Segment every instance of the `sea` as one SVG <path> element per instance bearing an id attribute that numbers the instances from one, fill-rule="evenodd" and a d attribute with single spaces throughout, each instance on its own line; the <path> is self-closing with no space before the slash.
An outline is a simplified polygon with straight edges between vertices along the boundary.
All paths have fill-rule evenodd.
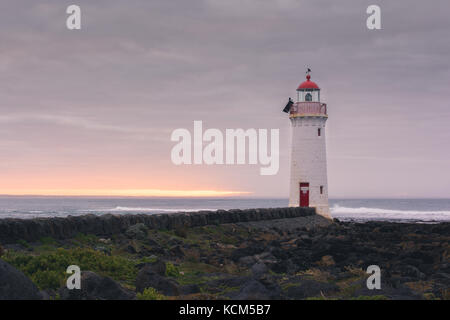
<path id="1" fill-rule="evenodd" d="M 26 219 L 40 217 L 59 217 L 76 216 L 90 214 L 100 215 L 109 213 L 121 215 L 132 214 L 155 214 L 181 212 L 193 212 L 203 210 L 236 209 L 282 207 L 288 206 L 288 199 L 276 198 L 272 199 L 266 198 L 142 198 L 130 197 L 126 198 L 112 197 L 65 197 L 31 196 L 0 196 L 0 218 L 17 218 Z M 369 221 L 381 221 L 427 223 L 450 222 L 450 199 L 330 199 L 330 210 L 332 217 L 344 221 L 364 222 Z"/>

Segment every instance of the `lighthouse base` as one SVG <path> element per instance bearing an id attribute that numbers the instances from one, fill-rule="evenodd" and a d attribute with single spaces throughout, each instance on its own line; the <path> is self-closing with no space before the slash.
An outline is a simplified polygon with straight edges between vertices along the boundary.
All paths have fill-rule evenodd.
<path id="1" fill-rule="evenodd" d="M 329 206 L 317 206 L 316 208 L 315 206 L 316 212 L 317 214 L 322 216 L 328 219 L 332 220 L 331 214 L 330 213 Z"/>
<path id="2" fill-rule="evenodd" d="M 315 208 L 317 214 L 324 217 L 325 218 L 330 220 L 334 219 L 331 216 L 330 212 L 329 207 L 328 205 L 322 205 L 324 206 L 317 205 L 319 206 L 309 206 Z M 298 207 L 298 205 L 293 204 L 289 204 L 289 207 Z"/>

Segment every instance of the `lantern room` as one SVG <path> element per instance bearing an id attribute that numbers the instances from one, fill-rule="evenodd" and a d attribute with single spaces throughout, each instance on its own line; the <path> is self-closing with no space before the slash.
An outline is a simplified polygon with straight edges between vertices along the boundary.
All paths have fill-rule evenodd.
<path id="1" fill-rule="evenodd" d="M 306 78 L 306 79 L 307 80 L 300 84 L 300 85 L 297 89 L 297 102 L 320 102 L 320 89 L 318 85 L 314 82 L 310 80 L 312 78 L 311 77 L 308 71 Z"/>

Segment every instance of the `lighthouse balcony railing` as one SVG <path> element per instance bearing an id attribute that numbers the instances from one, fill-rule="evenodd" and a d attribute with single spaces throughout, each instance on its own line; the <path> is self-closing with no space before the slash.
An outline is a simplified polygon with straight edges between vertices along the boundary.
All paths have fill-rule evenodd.
<path id="1" fill-rule="evenodd" d="M 325 103 L 317 102 L 297 102 L 292 106 L 290 112 L 291 116 L 327 116 L 327 106 Z"/>

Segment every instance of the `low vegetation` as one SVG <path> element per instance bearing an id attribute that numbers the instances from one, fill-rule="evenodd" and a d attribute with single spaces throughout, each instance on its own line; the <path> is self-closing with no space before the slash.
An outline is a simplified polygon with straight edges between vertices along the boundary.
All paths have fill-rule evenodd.
<path id="1" fill-rule="evenodd" d="M 79 234 L 72 239 L 62 240 L 43 238 L 35 244 L 20 240 L 17 244 L 0 246 L 1 258 L 23 272 L 42 290 L 48 292 L 53 299 L 58 298 L 58 289 L 64 285 L 68 275 L 65 270 L 71 265 L 77 265 L 84 271 L 91 271 L 101 276 L 109 277 L 128 290 L 135 292 L 138 273 L 145 266 L 163 261 L 160 276 L 167 280 L 168 288 L 180 292 L 173 296 L 160 288 L 148 287 L 135 296 L 141 300 L 184 299 L 232 299 L 239 298 L 335 300 L 339 299 L 362 300 L 380 300 L 407 297 L 426 299 L 449 299 L 449 291 L 445 279 L 449 248 L 448 226 L 399 226 L 379 223 L 380 225 L 337 225 L 317 230 L 299 229 L 286 232 L 275 228 L 262 230 L 240 225 L 217 225 L 169 230 L 147 230 L 137 238 L 130 234 L 119 234 L 107 239 L 91 235 Z M 390 270 L 387 275 L 383 274 L 383 287 L 388 286 L 387 290 L 380 292 L 368 292 L 364 282 L 367 278 L 366 268 L 375 262 Z M 399 232 L 399 227 L 406 228 L 408 232 Z"/>
<path id="2" fill-rule="evenodd" d="M 150 287 L 150 288 L 145 289 L 142 293 L 138 293 L 137 295 L 137 299 L 140 300 L 163 300 L 167 299 L 167 297 L 160 293 L 155 289 Z"/>
<path id="3" fill-rule="evenodd" d="M 52 252 L 48 252 L 37 255 L 21 252 L 14 252 L 10 251 L 2 258 L 7 262 L 19 269 L 32 279 L 40 289 L 57 289 L 65 283 L 67 277 L 66 270 L 69 265 L 78 265 L 83 270 L 89 270 L 125 283 L 133 284 L 135 278 L 137 273 L 136 262 L 119 256 L 109 256 L 101 252 L 96 251 L 90 248 L 73 248 L 69 249 L 55 248 Z"/>

